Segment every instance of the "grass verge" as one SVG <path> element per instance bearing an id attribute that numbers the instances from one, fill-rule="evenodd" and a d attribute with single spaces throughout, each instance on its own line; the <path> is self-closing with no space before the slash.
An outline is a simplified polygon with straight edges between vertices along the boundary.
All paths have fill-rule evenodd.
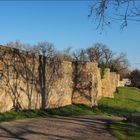
<path id="1" fill-rule="evenodd" d="M 127 116 L 131 114 L 131 113 L 140 112 L 140 90 L 139 90 L 135 88 L 125 87 L 121 87 L 123 88 L 118 88 L 115 94 L 114 93 L 114 98 L 110 99 L 111 98 L 103 98 L 99 101 L 99 105 L 97 109 L 96 107 L 96 111 L 100 112 L 100 114 L 112 115 L 119 116 Z"/>
<path id="2" fill-rule="evenodd" d="M 44 112 L 40 110 L 25 110 L 23 111 L 17 111 L 19 112 L 11 111 L 3 113 L 0 113 L 0 122 L 7 121 L 9 121 L 19 119 L 31 118 L 40 117 L 45 117 L 50 115 L 46 112 Z"/>
<path id="3" fill-rule="evenodd" d="M 125 87 L 121 88 L 118 88 L 115 94 L 113 99 L 107 98 L 103 98 L 99 101 L 99 105 L 97 109 L 96 110 L 102 114 L 117 116 L 128 116 L 132 114 L 133 113 L 140 112 L 140 90 L 135 88 Z M 140 126 L 133 123 L 125 122 L 117 122 L 113 123 L 109 123 L 108 126 L 109 130 L 111 133 L 111 134 L 115 136 L 121 140 L 140 140 Z"/>
<path id="4" fill-rule="evenodd" d="M 15 112 L 16 111 L 11 111 L 3 113 L 0 113 L 0 122 L 5 121 L 7 121 L 19 119 L 31 118 L 40 117 L 57 116 L 70 116 L 87 115 L 93 115 L 97 114 L 95 110 L 93 112 L 93 109 L 87 106 L 83 105 L 79 105 L 81 104 L 77 105 L 70 105 L 58 108 L 52 109 L 46 109 L 45 111 L 37 110 L 26 110 Z"/>
<path id="5" fill-rule="evenodd" d="M 139 126 L 135 124 L 123 122 L 115 122 L 117 123 L 112 123 L 108 124 L 109 129 L 112 135 L 116 136 L 117 137 L 121 140 L 140 140 L 140 126 Z"/>

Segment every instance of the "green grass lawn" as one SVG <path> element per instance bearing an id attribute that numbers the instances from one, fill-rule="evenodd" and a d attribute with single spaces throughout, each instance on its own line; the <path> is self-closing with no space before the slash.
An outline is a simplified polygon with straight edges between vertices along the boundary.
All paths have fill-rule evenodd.
<path id="1" fill-rule="evenodd" d="M 45 111 L 37 110 L 26 110 L 15 112 L 16 111 L 11 111 L 3 113 L 0 113 L 0 122 L 5 121 L 7 121 L 19 119 L 31 118 L 40 117 L 57 116 L 69 116 L 86 115 L 95 115 L 96 113 L 96 112 L 92 110 L 93 109 L 89 107 L 84 105 L 68 105 L 68 106 L 52 109 L 46 109 Z"/>
<path id="2" fill-rule="evenodd" d="M 67 106 L 54 109 L 47 109 L 48 114 L 52 115 L 67 116 L 71 116 L 86 115 L 95 115 L 96 113 L 97 112 L 93 111 L 93 109 L 87 106 L 80 104 L 79 105 L 73 104 L 74 105 L 69 105 Z"/>
<path id="3" fill-rule="evenodd" d="M 140 90 L 139 90 L 135 88 L 125 87 L 120 88 L 122 87 L 118 88 L 115 94 L 114 93 L 114 98 L 110 99 L 111 98 L 103 98 L 99 101 L 98 105 L 99 104 L 98 108 L 95 109 L 97 110 L 103 114 L 119 116 L 126 116 L 132 113 L 136 112 L 140 112 Z"/>
<path id="4" fill-rule="evenodd" d="M 19 119 L 31 118 L 40 117 L 46 117 L 50 115 L 46 112 L 39 110 L 26 110 L 22 111 L 17 111 L 19 112 L 11 111 L 3 113 L 0 113 L 0 122 L 7 121 L 9 121 Z"/>
<path id="5" fill-rule="evenodd" d="M 117 123 L 112 123 L 108 124 L 109 129 L 111 133 L 112 134 L 117 137 L 121 140 L 140 140 L 140 126 L 139 126 L 135 124 L 123 122 L 115 122 Z"/>
<path id="6" fill-rule="evenodd" d="M 135 88 L 121 87 L 123 88 L 118 88 L 115 94 L 113 99 L 107 98 L 103 98 L 99 101 L 99 105 L 98 108 L 95 109 L 99 111 L 97 112 L 101 112 L 101 114 L 111 115 L 120 116 L 129 116 L 131 113 L 140 112 L 140 90 L 139 90 Z M 117 122 L 115 123 L 110 123 L 108 124 L 108 128 L 112 134 L 122 140 L 140 140 L 140 126 L 137 125 L 132 123 L 126 122 Z"/>

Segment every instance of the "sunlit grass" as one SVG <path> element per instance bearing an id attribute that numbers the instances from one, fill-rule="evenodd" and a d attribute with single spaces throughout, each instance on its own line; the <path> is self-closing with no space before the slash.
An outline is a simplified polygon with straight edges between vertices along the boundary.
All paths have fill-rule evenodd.
<path id="1" fill-rule="evenodd" d="M 140 140 L 140 126 L 136 125 L 136 124 L 121 122 L 117 122 L 115 123 L 110 123 L 108 126 L 111 133 L 115 136 L 122 140 Z"/>
<path id="2" fill-rule="evenodd" d="M 114 93 L 114 97 L 113 99 L 107 98 L 103 98 L 99 101 L 99 105 L 98 108 L 100 112 L 110 115 L 121 116 L 126 116 L 130 114 L 130 113 L 139 112 L 140 112 L 140 90 L 139 90 L 135 88 L 125 87 L 121 87 L 123 88 L 118 88 L 115 94 Z"/>

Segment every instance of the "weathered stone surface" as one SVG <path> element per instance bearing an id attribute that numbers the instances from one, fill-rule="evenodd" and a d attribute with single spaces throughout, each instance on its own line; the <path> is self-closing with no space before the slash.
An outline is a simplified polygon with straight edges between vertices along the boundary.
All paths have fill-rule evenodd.
<path id="1" fill-rule="evenodd" d="M 94 81 L 96 81 L 97 89 L 97 99 L 100 99 L 102 96 L 102 85 L 100 72 L 100 68 L 96 67 L 94 68 L 96 68 L 95 71 L 96 69 L 95 74 L 97 72 L 96 80 Z"/>
<path id="2" fill-rule="evenodd" d="M 47 101 L 47 107 L 50 108 L 58 107 L 68 105 L 72 103 L 71 99 L 72 95 L 72 67 L 71 62 L 69 62 L 63 61 L 60 70 L 62 74 L 63 75 L 59 78 L 57 78 L 52 87 L 50 92 L 49 93 Z"/>
<path id="3" fill-rule="evenodd" d="M 110 72 L 110 80 L 111 86 L 112 92 L 111 90 L 112 94 L 116 91 L 117 83 L 117 74 L 114 72 Z"/>
<path id="4" fill-rule="evenodd" d="M 120 85 L 120 76 L 121 75 L 117 74 L 117 79 L 116 84 L 117 82 L 117 87 L 121 86 Z"/>
<path id="5" fill-rule="evenodd" d="M 9 95 L 5 90 L 4 88 L 0 87 L 0 112 L 5 112 L 11 110 L 13 106 L 13 103 L 10 96 Z"/>
<path id="6" fill-rule="evenodd" d="M 102 93 L 103 97 L 108 97 L 113 98 L 113 91 L 112 93 L 113 90 L 111 84 L 112 80 L 111 82 L 110 69 L 108 68 L 106 68 L 104 74 L 104 76 L 102 80 Z"/>
<path id="7" fill-rule="evenodd" d="M 102 96 L 101 87 L 101 83 L 100 72 L 96 63 L 86 62 L 79 62 L 74 64 L 74 87 L 72 101 L 74 103 L 87 104 L 85 105 L 92 106 L 97 105 L 97 100 Z"/>
<path id="8" fill-rule="evenodd" d="M 124 87 L 125 86 L 125 82 L 123 81 L 119 81 L 118 87 Z"/>

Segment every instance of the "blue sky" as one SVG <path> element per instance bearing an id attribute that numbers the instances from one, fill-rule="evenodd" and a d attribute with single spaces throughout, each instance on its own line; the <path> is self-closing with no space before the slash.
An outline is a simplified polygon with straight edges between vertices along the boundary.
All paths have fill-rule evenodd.
<path id="1" fill-rule="evenodd" d="M 140 68 L 140 65 L 136 65 L 135 63 L 140 63 L 140 23 L 130 23 L 127 29 L 125 29 L 122 33 L 119 29 L 119 24 L 114 24 L 109 28 L 106 29 L 106 31 L 99 35 L 99 31 L 95 30 L 95 25 L 89 20 L 87 16 L 89 11 L 88 7 L 91 2 L 89 1 L 30 1 L 19 1 L 21 2 L 15 1 L 7 2 L 0 1 L 0 44 L 5 44 L 10 41 L 20 40 L 25 43 L 35 44 L 40 41 L 48 41 L 54 43 L 55 47 L 61 50 L 67 47 L 72 47 L 75 49 L 88 47 L 98 42 L 105 44 L 115 52 L 126 52 L 132 68 L 133 67 Z"/>

